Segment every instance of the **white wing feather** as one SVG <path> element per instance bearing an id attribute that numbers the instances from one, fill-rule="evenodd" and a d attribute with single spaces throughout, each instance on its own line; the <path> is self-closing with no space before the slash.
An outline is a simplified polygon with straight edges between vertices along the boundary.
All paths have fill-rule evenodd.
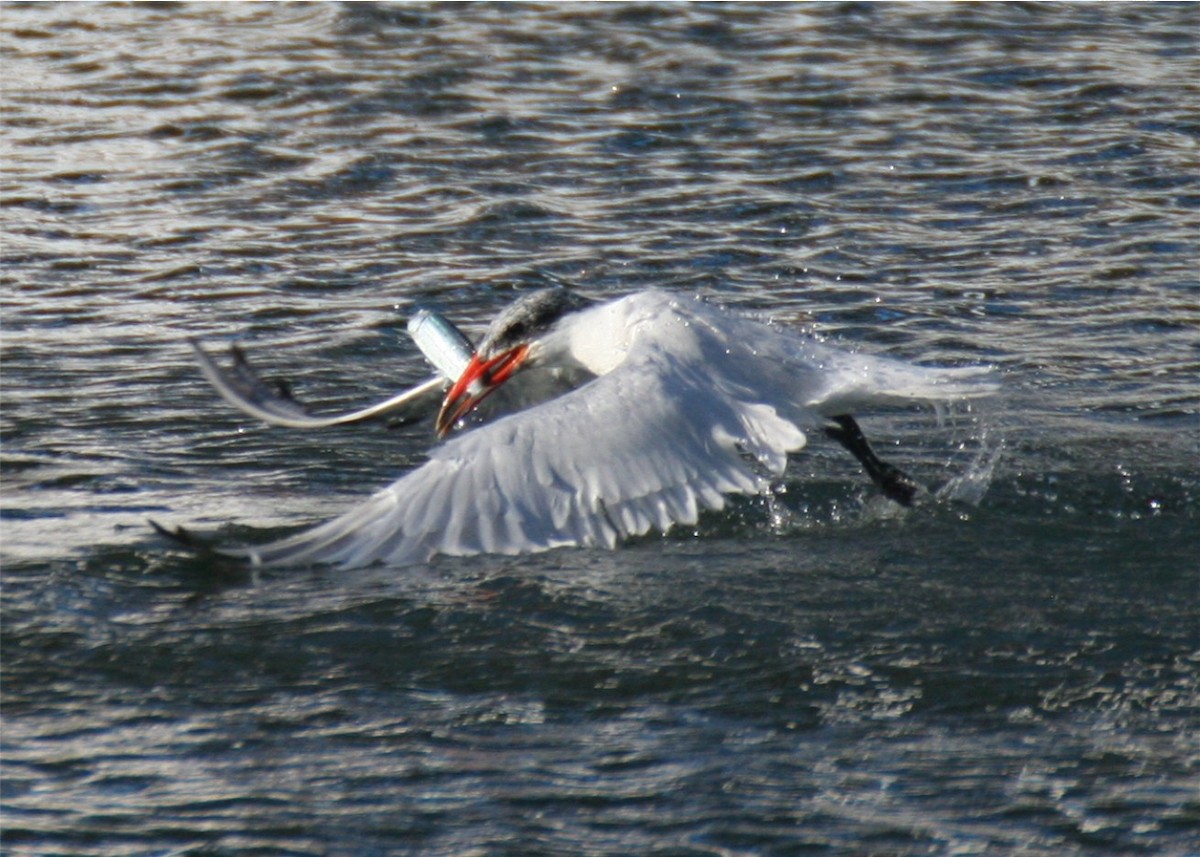
<path id="1" fill-rule="evenodd" d="M 341 517 L 272 544 L 226 551 L 260 565 L 409 563 L 425 561 L 436 554 L 524 553 L 564 546 L 614 546 L 620 539 L 677 524 L 695 524 L 702 509 L 722 509 L 727 494 L 761 492 L 769 474 L 782 474 L 789 454 L 805 446 L 805 429 L 856 406 L 915 400 L 948 400 L 984 394 L 993 389 L 977 369 L 931 369 L 836 350 L 776 328 L 731 316 L 708 305 L 645 291 L 591 310 L 561 336 L 586 336 L 600 354 L 623 356 L 604 374 L 563 396 L 466 432 L 432 451 L 430 460 Z"/>
<path id="2" fill-rule="evenodd" d="M 253 562 L 269 565 L 325 562 L 356 566 L 374 561 L 401 564 L 425 560 L 435 554 L 521 553 L 569 545 L 613 546 L 622 538 L 681 523 L 695 523 L 702 509 L 720 509 L 726 493 L 755 493 L 764 487 L 762 478 L 738 447 L 793 451 L 803 447 L 805 435 L 784 419 L 762 417 L 744 418 L 735 404 L 701 389 L 686 389 L 648 364 L 638 369 L 606 375 L 563 397 L 468 432 L 437 448 L 428 462 L 339 519 L 265 547 L 238 551 Z"/>

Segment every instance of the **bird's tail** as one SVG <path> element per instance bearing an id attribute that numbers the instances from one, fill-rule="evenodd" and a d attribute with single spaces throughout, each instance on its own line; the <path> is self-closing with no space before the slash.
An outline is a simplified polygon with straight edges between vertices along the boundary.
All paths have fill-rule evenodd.
<path id="1" fill-rule="evenodd" d="M 945 368 L 919 366 L 887 358 L 830 351 L 823 361 L 822 383 L 816 385 L 818 392 L 806 403 L 826 415 L 848 413 L 879 406 L 908 404 L 915 402 L 946 402 L 983 397 L 998 392 L 999 382 L 991 366 L 976 366 Z"/>

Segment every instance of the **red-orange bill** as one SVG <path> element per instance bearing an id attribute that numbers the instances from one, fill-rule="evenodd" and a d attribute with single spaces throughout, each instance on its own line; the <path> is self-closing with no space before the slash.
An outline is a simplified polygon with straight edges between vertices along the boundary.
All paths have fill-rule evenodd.
<path id="1" fill-rule="evenodd" d="M 525 359 L 529 350 L 528 343 L 514 347 L 484 361 L 477 354 L 472 356 L 466 368 L 445 396 L 435 424 L 438 437 L 445 436 L 458 421 L 464 418 L 488 396 L 509 379 Z"/>

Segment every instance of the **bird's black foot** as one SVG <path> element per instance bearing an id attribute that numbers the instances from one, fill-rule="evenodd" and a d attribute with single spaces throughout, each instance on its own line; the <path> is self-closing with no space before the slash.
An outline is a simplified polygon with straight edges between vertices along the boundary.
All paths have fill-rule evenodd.
<path id="1" fill-rule="evenodd" d="M 886 497 L 904 506 L 911 506 L 917 493 L 921 490 L 921 486 L 900 469 L 878 458 L 870 446 L 857 423 L 852 416 L 847 414 L 830 417 L 836 425 L 825 427 L 825 434 L 838 442 L 856 457 L 868 475 Z"/>

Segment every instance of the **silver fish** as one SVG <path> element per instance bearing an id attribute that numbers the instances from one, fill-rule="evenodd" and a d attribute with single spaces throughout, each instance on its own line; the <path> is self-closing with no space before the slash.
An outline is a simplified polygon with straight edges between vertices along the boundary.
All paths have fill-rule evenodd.
<path id="1" fill-rule="evenodd" d="M 475 352 L 475 348 L 468 337 L 451 322 L 437 312 L 420 308 L 408 322 L 408 332 L 422 352 L 428 362 L 450 381 L 456 381 L 462 376 Z"/>

